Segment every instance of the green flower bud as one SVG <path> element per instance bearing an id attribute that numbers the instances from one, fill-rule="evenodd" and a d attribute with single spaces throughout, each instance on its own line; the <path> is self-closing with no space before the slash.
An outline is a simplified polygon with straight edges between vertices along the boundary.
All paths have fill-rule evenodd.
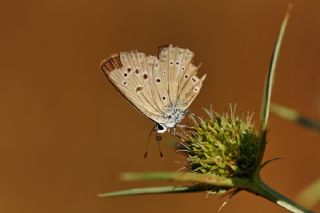
<path id="1" fill-rule="evenodd" d="M 186 151 L 187 167 L 190 172 L 205 174 L 212 174 L 218 176 L 229 178 L 234 177 L 250 177 L 251 175 L 258 165 L 256 161 L 260 143 L 259 142 L 259 138 L 255 131 L 251 121 L 252 114 L 249 114 L 240 118 L 234 115 L 234 111 L 232 109 L 230 114 L 226 113 L 221 115 L 219 113 L 210 111 L 206 108 L 205 110 L 209 116 L 208 118 L 202 119 L 194 115 L 190 116 L 195 125 L 188 130 L 186 140 L 182 143 Z"/>

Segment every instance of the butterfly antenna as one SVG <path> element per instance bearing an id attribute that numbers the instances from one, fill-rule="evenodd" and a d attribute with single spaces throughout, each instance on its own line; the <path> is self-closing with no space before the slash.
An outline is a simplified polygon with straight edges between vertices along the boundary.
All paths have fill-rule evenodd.
<path id="1" fill-rule="evenodd" d="M 160 140 L 161 142 L 162 138 L 160 134 L 161 133 L 156 133 L 156 137 L 158 148 L 160 155 L 160 156 L 163 160 L 164 156 L 163 153 L 162 153 L 160 145 Z"/>
<path id="2" fill-rule="evenodd" d="M 145 160 L 147 158 L 149 145 L 150 143 L 150 139 L 153 132 L 154 130 L 155 132 L 155 129 L 156 125 L 154 126 L 153 127 L 150 132 L 148 138 L 148 140 L 146 144 L 144 156 Z"/>

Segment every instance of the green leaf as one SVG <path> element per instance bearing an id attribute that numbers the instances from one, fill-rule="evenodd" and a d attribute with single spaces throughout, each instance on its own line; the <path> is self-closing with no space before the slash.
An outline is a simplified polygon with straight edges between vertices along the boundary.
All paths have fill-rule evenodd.
<path id="1" fill-rule="evenodd" d="M 270 109 L 270 105 L 272 89 L 274 78 L 276 68 L 278 60 L 282 42 L 290 15 L 291 10 L 292 8 L 292 4 L 289 4 L 284 18 L 282 22 L 275 46 L 271 60 L 270 66 L 264 83 L 264 87 L 262 103 L 260 115 L 260 131 L 259 135 L 261 143 L 261 146 L 257 155 L 257 165 L 261 164 L 264 154 L 266 146 L 267 140 L 266 141 L 267 133 L 267 129 L 266 129 L 269 117 Z M 257 167 L 255 171 L 255 173 L 259 173 L 260 168 L 262 167 Z"/>
<path id="2" fill-rule="evenodd" d="M 226 178 L 213 175 L 209 174 L 184 173 L 171 172 L 149 172 L 145 173 L 126 173 L 122 174 L 121 178 L 124 180 L 130 181 L 145 180 L 160 180 L 173 181 L 171 180 L 178 181 L 184 181 L 188 182 L 208 184 L 208 185 L 226 187 L 240 187 L 242 188 L 248 184 L 249 180 L 245 178 Z"/>
<path id="3" fill-rule="evenodd" d="M 266 128 L 268 121 L 270 108 L 270 104 L 272 89 L 274 78 L 276 68 L 280 52 L 281 46 L 285 32 L 288 21 L 290 16 L 290 12 L 293 5 L 289 5 L 283 21 L 282 22 L 278 36 L 273 53 L 271 60 L 270 66 L 265 80 L 263 96 L 261 113 L 260 114 L 260 131 L 263 132 L 267 129 Z"/>
<path id="4" fill-rule="evenodd" d="M 112 192 L 98 194 L 97 196 L 100 197 L 107 197 L 124 196 L 141 195 L 152 194 L 156 194 L 175 193 L 190 192 L 194 192 L 203 191 L 203 188 L 191 186 L 166 186 L 162 187 L 155 187 L 141 188 L 137 188 L 124 190 Z"/>

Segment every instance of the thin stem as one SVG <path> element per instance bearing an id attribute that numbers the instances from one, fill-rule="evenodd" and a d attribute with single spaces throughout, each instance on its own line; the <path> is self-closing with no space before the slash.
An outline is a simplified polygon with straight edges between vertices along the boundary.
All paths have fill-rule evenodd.
<path id="1" fill-rule="evenodd" d="M 263 95 L 263 99 L 261 112 L 260 117 L 260 131 L 265 131 L 268 122 L 270 107 L 270 105 L 272 90 L 274 79 L 274 77 L 277 65 L 283 39 L 286 30 L 287 24 L 289 20 L 290 14 L 292 8 L 292 4 L 289 4 L 284 18 L 282 22 L 275 46 L 271 60 L 269 68 L 269 70 L 266 77 Z"/>
<path id="2" fill-rule="evenodd" d="M 230 187 L 243 187 L 247 185 L 249 181 L 248 179 L 240 178 L 226 178 L 213 175 L 205 174 L 186 173 L 166 172 L 154 172 L 150 173 L 126 173 L 122 174 L 121 179 L 130 181 L 137 180 L 164 180 L 169 181 L 167 180 L 182 181 L 186 181 L 190 182 L 208 184 L 213 186 Z"/>
<path id="3" fill-rule="evenodd" d="M 271 60 L 269 71 L 267 74 L 265 82 L 263 95 L 262 106 L 260 117 L 260 140 L 261 146 L 257 155 L 257 161 L 258 165 L 254 174 L 256 176 L 259 172 L 261 167 L 260 166 L 263 159 L 264 154 L 266 147 L 267 142 L 266 138 L 267 130 L 267 125 L 269 117 L 270 109 L 271 96 L 275 73 L 280 52 L 283 39 L 289 18 L 292 7 L 292 4 L 289 4 L 284 18 L 282 22 L 275 46 Z"/>
<path id="4" fill-rule="evenodd" d="M 312 211 L 307 209 L 291 200 L 283 195 L 279 193 L 270 187 L 259 179 L 259 180 L 249 185 L 249 187 L 245 190 L 247 190 L 259 196 L 263 197 L 276 204 L 288 210 L 289 211 L 296 213 L 312 213 Z"/>
<path id="5" fill-rule="evenodd" d="M 153 173 L 126 173 L 122 175 L 122 179 L 130 181 L 139 180 L 164 180 L 166 181 L 170 180 L 188 182 L 200 183 L 200 185 L 186 186 L 171 186 L 159 187 L 139 188 L 100 194 L 97 196 L 102 197 L 125 196 L 136 195 L 155 194 L 172 193 L 195 192 L 210 190 L 213 187 L 220 187 L 233 188 L 245 190 L 267 199 L 284 208 L 292 212 L 297 213 L 312 213 L 312 211 L 307 209 L 291 200 L 283 195 L 279 193 L 270 187 L 261 180 L 258 174 L 250 179 L 244 178 L 224 178 L 205 174 L 183 173 L 159 172 Z"/>
<path id="6" fill-rule="evenodd" d="M 105 193 L 101 193 L 96 196 L 101 197 L 107 197 L 124 196 L 143 195 L 152 194 L 156 194 L 175 193 L 182 193 L 193 192 L 197 192 L 205 190 L 204 187 L 184 186 L 166 186 L 162 187 L 155 187 L 141 188 L 137 188 L 124 190 L 112 192 Z"/>

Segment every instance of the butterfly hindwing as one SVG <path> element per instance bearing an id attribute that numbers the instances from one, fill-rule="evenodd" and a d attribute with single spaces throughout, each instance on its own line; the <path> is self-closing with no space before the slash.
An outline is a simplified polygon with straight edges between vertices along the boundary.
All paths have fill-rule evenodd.
<path id="1" fill-rule="evenodd" d="M 172 105 L 175 106 L 181 107 L 186 110 L 190 105 L 199 92 L 201 88 L 205 76 L 200 79 L 197 76 L 197 72 L 199 67 L 192 64 L 192 60 L 194 56 L 194 53 L 188 49 L 184 49 L 176 47 L 170 46 L 161 49 L 159 56 L 160 60 L 163 60 L 163 64 L 168 64 L 168 73 L 169 71 L 168 80 L 168 85 L 169 91 L 168 91 L 170 99 Z"/>
<path id="2" fill-rule="evenodd" d="M 199 93 L 202 86 L 202 82 L 203 82 L 206 76 L 207 75 L 202 76 L 202 77 L 200 80 L 196 75 L 192 75 L 188 81 L 187 80 L 179 95 L 179 97 L 177 101 L 177 105 L 178 105 L 183 109 L 187 110 L 187 109 Z"/>

